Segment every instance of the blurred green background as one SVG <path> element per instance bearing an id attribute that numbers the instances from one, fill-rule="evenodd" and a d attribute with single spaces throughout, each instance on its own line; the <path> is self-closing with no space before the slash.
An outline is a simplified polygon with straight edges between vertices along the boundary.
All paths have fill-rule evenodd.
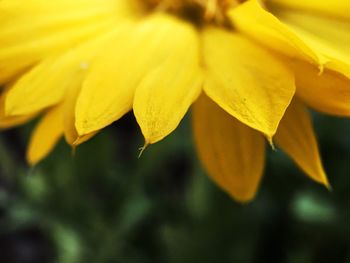
<path id="1" fill-rule="evenodd" d="M 168 263 L 191 262 L 291 262 L 318 262 L 350 262 L 350 120 L 314 115 L 315 123 L 324 162 L 333 190 L 329 192 L 303 175 L 282 152 L 269 150 L 265 174 L 259 193 L 254 201 L 246 205 L 241 205 L 235 202 L 208 179 L 198 161 L 194 149 L 189 118 L 185 119 L 177 130 L 165 140 L 148 148 L 138 160 L 138 148 L 143 145 L 143 140 L 131 113 L 120 121 L 106 129 L 92 140 L 80 146 L 74 156 L 70 148 L 62 141 L 49 157 L 33 169 L 27 166 L 24 158 L 26 145 L 33 123 L 18 129 L 0 132 L 0 263 L 36 263 L 57 262 L 61 263 L 94 262 L 98 263 L 113 262 L 131 263 L 142 262 L 164 262 Z"/>

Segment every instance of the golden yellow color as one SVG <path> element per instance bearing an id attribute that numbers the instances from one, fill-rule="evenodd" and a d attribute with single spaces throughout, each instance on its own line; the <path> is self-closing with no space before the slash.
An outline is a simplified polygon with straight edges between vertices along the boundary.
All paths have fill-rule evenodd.
<path id="1" fill-rule="evenodd" d="M 0 0 L 0 83 L 3 87 L 0 99 L 0 127 L 4 129 L 20 125 L 37 116 L 42 116 L 32 135 L 27 154 L 28 162 L 34 166 L 47 155 L 62 136 L 73 148 L 91 138 L 102 129 L 121 118 L 126 113 L 133 110 L 147 146 L 163 139 L 175 129 L 191 106 L 195 141 L 199 157 L 211 178 L 237 201 L 246 202 L 255 197 L 263 173 L 266 145 L 277 145 L 313 180 L 330 188 L 321 160 L 307 106 L 328 114 L 350 117 L 350 1 L 298 0 L 54 0 Z"/>
<path id="2" fill-rule="evenodd" d="M 239 201 L 244 202 L 254 197 L 262 175 L 264 165 L 265 153 L 265 145 L 263 135 L 243 124 L 220 108 L 216 104 L 203 94 L 198 100 L 194 107 L 193 118 L 193 125 L 195 137 L 199 155 L 207 168 L 208 172 L 219 185 Z"/>

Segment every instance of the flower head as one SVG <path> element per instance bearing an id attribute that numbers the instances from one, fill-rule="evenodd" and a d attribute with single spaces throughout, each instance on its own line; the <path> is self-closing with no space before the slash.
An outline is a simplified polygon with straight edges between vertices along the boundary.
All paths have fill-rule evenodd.
<path id="1" fill-rule="evenodd" d="M 263 172 L 266 140 L 279 146 L 314 180 L 328 186 L 328 182 L 320 160 L 318 149 L 310 118 L 305 105 L 329 114 L 349 116 L 350 112 L 350 35 L 348 30 L 350 23 L 350 3 L 340 0 L 326 3 L 322 1 L 258 0 L 59 0 L 1 0 L 0 8 L 0 81 L 4 86 L 0 101 L 0 126 L 6 128 L 21 124 L 38 115 L 42 117 L 32 136 L 28 152 L 29 163 L 35 164 L 47 155 L 62 135 L 70 145 L 75 146 L 91 138 L 99 131 L 133 110 L 147 145 L 160 141 L 174 130 L 188 110 L 193 105 L 193 126 L 195 140 L 199 155 L 210 176 L 225 190 L 238 201 L 248 201 L 254 197 Z"/>

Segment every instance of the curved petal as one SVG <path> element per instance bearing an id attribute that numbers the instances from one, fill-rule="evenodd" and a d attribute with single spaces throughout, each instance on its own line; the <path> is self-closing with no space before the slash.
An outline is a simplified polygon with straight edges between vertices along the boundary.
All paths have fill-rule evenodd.
<path id="1" fill-rule="evenodd" d="M 13 127 L 21 125 L 29 121 L 35 117 L 35 115 L 30 115 L 12 116 L 5 116 L 0 113 L 0 129 L 6 129 L 13 128 Z"/>
<path id="2" fill-rule="evenodd" d="M 320 53 L 330 61 L 335 59 L 348 64 L 348 68 L 350 68 L 350 35 L 349 31 L 350 25 L 350 21 L 347 20 L 337 19 L 327 16 L 323 16 L 312 14 L 305 12 L 300 12 L 284 9 L 276 9 L 274 13 L 278 17 L 300 38 L 314 50 Z"/>
<path id="3" fill-rule="evenodd" d="M 191 26 L 183 24 L 175 25 L 169 36 L 161 41 L 162 45 L 166 46 L 170 53 L 166 59 L 160 59 L 159 65 L 145 76 L 136 90 L 133 107 L 135 116 L 145 138 L 145 143 L 150 144 L 154 143 L 162 139 L 173 131 L 178 125 L 190 106 L 197 97 L 201 91 L 202 83 L 200 68 L 198 40 L 197 34 Z"/>
<path id="4" fill-rule="evenodd" d="M 328 16 L 330 15 L 342 18 L 350 18 L 350 1 L 346 0 L 323 1 L 317 0 L 306 0 L 308 1 L 302 0 L 267 0 L 268 4 L 280 6 L 300 11 L 305 11 L 322 14 Z"/>
<path id="5" fill-rule="evenodd" d="M 76 85 L 81 85 L 84 78 L 94 57 L 98 54 L 105 43 L 109 41 L 114 32 L 112 31 L 86 43 L 80 45 L 66 53 L 61 55 L 52 56 L 46 59 L 22 76 L 11 88 L 8 92 L 6 99 L 6 114 L 11 115 L 31 114 L 31 113 L 53 105 L 63 100 L 63 97 L 66 91 L 72 88 Z"/>
<path id="6" fill-rule="evenodd" d="M 310 117 L 305 107 L 300 102 L 295 99 L 288 108 L 280 124 L 274 139 L 277 145 L 290 156 L 307 175 L 314 180 L 329 187 L 328 181 L 322 165 L 316 140 Z"/>
<path id="7" fill-rule="evenodd" d="M 85 81 L 77 102 L 76 115 L 76 127 L 79 135 L 87 134 L 100 129 L 110 124 L 118 119 L 132 108 L 135 91 L 139 84 L 144 80 L 140 87 L 138 98 L 135 106 L 138 112 L 142 106 L 143 100 L 140 96 L 146 95 L 145 91 L 151 91 L 147 87 L 157 79 L 154 72 L 161 70 L 161 65 L 170 70 L 174 73 L 174 70 L 181 69 L 168 62 L 174 61 L 174 54 L 179 55 L 184 51 L 185 46 L 194 52 L 188 56 L 188 62 L 193 64 L 197 54 L 195 54 L 197 46 L 192 28 L 186 23 L 182 22 L 176 18 L 166 15 L 156 14 L 134 26 L 130 27 L 121 34 L 116 36 L 115 40 L 110 45 L 105 47 L 103 53 L 92 65 L 90 73 Z M 180 81 L 182 85 L 194 85 L 191 78 L 194 73 L 190 73 Z M 169 71 L 162 81 L 170 81 Z M 159 83 L 157 87 L 154 87 L 159 93 L 163 86 Z M 181 84 L 175 82 L 170 85 L 176 85 Z M 179 75 L 186 74 L 183 70 Z M 138 118 L 144 118 L 139 114 Z M 164 82 L 166 86 L 168 83 Z"/>
<path id="8" fill-rule="evenodd" d="M 66 142 L 74 148 L 75 147 L 88 140 L 93 137 L 97 133 L 95 132 L 81 136 L 79 136 L 75 126 L 75 120 L 76 122 L 75 114 L 75 110 L 78 97 L 82 87 L 81 84 L 81 80 L 78 78 L 74 84 L 67 90 L 64 100 L 62 104 L 63 112 L 64 134 Z"/>
<path id="9" fill-rule="evenodd" d="M 5 90 L 4 94 L 1 94 L 0 99 L 0 129 L 6 129 L 11 128 L 16 126 L 21 125 L 27 122 L 36 116 L 37 113 L 30 114 L 26 115 L 12 116 L 7 116 L 5 113 L 5 106 L 6 94 L 7 92 Z"/>
<path id="10" fill-rule="evenodd" d="M 120 1 L 108 0 L 104 1 L 92 0 L 78 0 L 72 1 L 68 0 L 56 1 L 30 0 L 24 2 L 23 0 L 14 0 L 12 1 L 0 1 L 0 83 L 6 82 L 13 78 L 15 74 L 19 73 L 51 54 L 66 50 L 79 43 L 114 28 L 120 19 L 125 19 L 125 8 L 117 3 L 126 1 Z"/>
<path id="11" fill-rule="evenodd" d="M 270 48 L 288 56 L 305 60 L 318 65 L 323 65 L 327 60 L 324 56 L 306 44 L 303 40 L 272 14 L 264 9 L 261 5 L 258 0 L 248 0 L 248 1 L 229 11 L 229 16 L 235 28 L 241 32 Z"/>
<path id="12" fill-rule="evenodd" d="M 212 179 L 235 199 L 241 202 L 246 202 L 254 198 L 263 173 L 265 154 L 265 146 L 264 137 L 256 131 L 246 126 L 228 114 L 203 94 L 194 105 L 193 114 L 193 124 L 194 136 L 198 153 L 201 160 Z"/>
<path id="13" fill-rule="evenodd" d="M 136 85 L 139 80 L 139 70 L 135 62 L 138 58 L 133 56 L 133 52 L 140 53 L 135 50 L 131 46 L 135 47 L 135 43 L 131 43 L 132 33 L 136 29 L 132 26 L 117 32 L 110 42 L 103 49 L 91 66 L 89 73 L 84 81 L 76 103 L 75 114 L 75 124 L 77 132 L 81 136 L 103 128 L 121 117 L 132 108 L 132 103 Z"/>
<path id="14" fill-rule="evenodd" d="M 27 153 L 27 159 L 30 165 L 35 165 L 49 154 L 62 136 L 63 132 L 62 108 L 58 106 L 51 109 L 43 116 L 39 123 L 36 127 L 32 134 L 28 148 Z"/>
<path id="15" fill-rule="evenodd" d="M 296 83 L 297 89 L 296 93 L 301 98 L 310 106 L 319 111 L 329 114 L 341 116 L 350 116 L 350 78 L 332 70 L 326 69 L 320 74 L 319 71 L 316 67 L 307 63 L 300 61 L 290 61 L 289 65 L 291 66 L 295 74 Z"/>
<path id="16" fill-rule="evenodd" d="M 313 13 L 296 11 L 283 8 L 276 8 L 274 12 L 279 18 L 305 42 L 315 50 L 323 54 L 328 60 L 320 71 L 318 68 L 305 62 L 298 60 L 290 61 L 289 65 L 293 68 L 296 77 L 297 91 L 298 95 L 302 98 L 311 106 L 318 110 L 326 113 L 344 116 L 349 116 L 350 89 L 350 35 L 349 31 L 350 25 L 349 21 L 341 19 L 336 19 L 331 17 Z M 332 3 L 338 2 L 334 0 Z"/>
<path id="17" fill-rule="evenodd" d="M 208 28 L 203 33 L 203 52 L 205 72 L 206 79 L 205 80 L 204 89 L 208 96 L 212 99 L 230 114 L 245 124 L 255 129 L 264 133 L 269 139 L 273 136 L 277 129 L 278 124 L 281 119 L 293 96 L 295 91 L 294 77 L 291 71 L 268 52 L 252 42 L 234 33 L 215 28 Z"/>

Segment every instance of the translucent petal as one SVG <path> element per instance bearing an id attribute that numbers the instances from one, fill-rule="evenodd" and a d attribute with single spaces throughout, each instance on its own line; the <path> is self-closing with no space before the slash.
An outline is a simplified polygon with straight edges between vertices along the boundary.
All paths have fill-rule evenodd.
<path id="1" fill-rule="evenodd" d="M 316 67 L 302 61 L 290 61 L 289 65 L 293 68 L 295 75 L 297 90 L 297 95 L 305 101 L 310 106 L 321 112 L 341 116 L 350 116 L 350 78 L 330 69 L 325 69 L 321 74 Z"/>
<path id="2" fill-rule="evenodd" d="M 293 100 L 281 122 L 274 138 L 277 145 L 283 149 L 301 168 L 312 179 L 329 187 L 328 181 L 322 165 L 316 140 L 310 117 L 305 107 L 297 100 Z"/>
<path id="3" fill-rule="evenodd" d="M 263 173 L 265 154 L 265 146 L 264 137 L 256 131 L 246 126 L 228 114 L 208 98 L 202 95 L 194 105 L 193 114 L 193 122 L 194 136 L 197 149 L 200 158 L 212 179 L 235 199 L 241 202 L 246 202 L 254 198 Z"/>
<path id="4" fill-rule="evenodd" d="M 270 48 L 288 56 L 306 60 L 318 65 L 324 64 L 327 60 L 324 56 L 310 47 L 297 35 L 272 14 L 264 9 L 258 2 L 258 0 L 248 0 L 248 1 L 229 11 L 229 16 L 233 24 L 236 29 Z"/>

